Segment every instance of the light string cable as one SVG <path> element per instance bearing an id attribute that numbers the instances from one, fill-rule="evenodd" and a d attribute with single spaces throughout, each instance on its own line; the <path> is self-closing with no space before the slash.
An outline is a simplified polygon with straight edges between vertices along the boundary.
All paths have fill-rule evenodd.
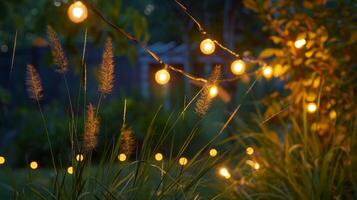
<path id="1" fill-rule="evenodd" d="M 145 44 L 141 42 L 136 38 L 134 36 L 127 32 L 123 29 L 106 18 L 96 7 L 93 3 L 87 0 L 85 0 L 86 3 L 95 14 L 100 17 L 103 21 L 116 30 L 124 36 L 129 40 L 137 44 L 147 53 L 159 63 L 159 64 L 164 65 L 164 68 L 169 69 L 178 73 L 179 73 L 188 78 L 195 81 L 206 83 L 207 81 L 206 79 L 201 77 L 197 77 L 182 70 L 174 67 L 164 62 L 158 55 L 148 48 Z"/>

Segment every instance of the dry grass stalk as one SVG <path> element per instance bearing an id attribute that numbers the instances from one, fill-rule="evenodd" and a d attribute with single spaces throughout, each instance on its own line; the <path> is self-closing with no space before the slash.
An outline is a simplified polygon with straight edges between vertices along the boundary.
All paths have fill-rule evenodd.
<path id="1" fill-rule="evenodd" d="M 133 131 L 131 128 L 126 126 L 124 123 L 121 129 L 120 146 L 120 152 L 122 153 L 126 153 L 124 154 L 129 155 L 133 152 L 135 145 L 135 141 Z"/>
<path id="2" fill-rule="evenodd" d="M 57 65 L 57 69 L 56 71 L 63 74 L 64 73 L 67 71 L 68 71 L 68 62 L 61 44 L 58 38 L 56 33 L 51 26 L 47 26 L 47 34 L 50 41 L 51 50 L 53 57 L 55 66 L 56 65 Z"/>
<path id="3" fill-rule="evenodd" d="M 87 117 L 85 125 L 84 142 L 84 146 L 85 150 L 92 150 L 96 147 L 98 138 L 97 138 L 99 131 L 99 120 L 97 116 L 96 115 L 95 109 L 92 104 L 89 104 L 87 107 Z"/>
<path id="4" fill-rule="evenodd" d="M 106 41 L 102 58 L 102 62 L 100 67 L 99 82 L 100 82 L 99 87 L 99 91 L 104 94 L 109 94 L 112 92 L 114 80 L 114 67 L 113 54 L 113 50 L 112 39 L 108 37 Z"/>
<path id="5" fill-rule="evenodd" d="M 221 67 L 220 65 L 216 65 L 214 69 L 208 80 L 203 87 L 201 94 L 198 100 L 197 99 L 195 110 L 198 115 L 202 116 L 206 114 L 208 110 L 213 98 L 211 96 L 210 98 L 209 91 L 211 86 L 215 85 L 215 84 L 219 78 L 221 73 Z"/>
<path id="6" fill-rule="evenodd" d="M 42 91 L 43 91 L 40 77 L 37 71 L 32 64 L 28 64 L 27 67 L 27 75 L 26 82 L 27 88 L 29 95 L 30 98 L 37 101 L 41 100 L 43 96 Z"/>

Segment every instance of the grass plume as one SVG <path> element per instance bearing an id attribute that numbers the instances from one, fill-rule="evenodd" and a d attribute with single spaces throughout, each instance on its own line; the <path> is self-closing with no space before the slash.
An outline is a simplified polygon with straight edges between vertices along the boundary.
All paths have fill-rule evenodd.
<path id="1" fill-rule="evenodd" d="M 216 83 L 220 76 L 221 72 L 221 67 L 222 66 L 218 65 L 213 69 L 213 71 L 208 80 L 203 87 L 203 89 L 199 98 L 196 103 L 196 105 L 195 110 L 198 115 L 202 116 L 206 114 L 208 110 L 213 98 L 210 96 L 209 91 L 210 93 L 210 88 Z"/>
<path id="2" fill-rule="evenodd" d="M 114 69 L 113 52 L 113 48 L 112 39 L 109 37 L 107 37 L 102 58 L 102 62 L 100 67 L 99 82 L 100 82 L 99 87 L 99 91 L 103 94 L 109 94 L 112 92 L 114 79 Z"/>
<path id="3" fill-rule="evenodd" d="M 133 152 L 135 145 L 135 141 L 133 136 L 133 132 L 132 128 L 129 127 L 125 124 L 124 123 L 121 129 L 120 146 L 120 152 L 122 153 L 126 153 L 124 154 L 129 155 Z"/>
<path id="4" fill-rule="evenodd" d="M 47 34 L 50 41 L 51 50 L 55 65 L 57 65 L 57 69 L 56 71 L 63 74 L 64 73 L 67 71 L 68 71 L 68 61 L 65 55 L 64 51 L 56 33 L 52 27 L 51 26 L 47 26 Z"/>
<path id="5" fill-rule="evenodd" d="M 27 75 L 26 82 L 27 88 L 29 95 L 30 98 L 37 101 L 41 100 L 43 96 L 43 90 L 40 77 L 37 71 L 33 65 L 32 64 L 28 64 L 27 67 Z"/>
<path id="6" fill-rule="evenodd" d="M 84 149 L 88 151 L 91 150 L 93 150 L 96 146 L 98 141 L 97 137 L 99 132 L 99 119 L 96 114 L 95 109 L 92 104 L 89 104 L 87 107 L 87 116 L 85 125 L 84 140 Z"/>

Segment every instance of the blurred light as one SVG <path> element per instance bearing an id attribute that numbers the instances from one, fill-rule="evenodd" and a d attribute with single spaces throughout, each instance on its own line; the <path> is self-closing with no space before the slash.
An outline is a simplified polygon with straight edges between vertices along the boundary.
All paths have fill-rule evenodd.
<path id="1" fill-rule="evenodd" d="M 200 44 L 200 49 L 202 53 L 208 55 L 212 54 L 215 50 L 215 46 L 214 42 L 210 39 L 204 39 Z"/>
<path id="2" fill-rule="evenodd" d="M 5 164 L 6 160 L 5 157 L 1 156 L 0 157 L 0 165 L 1 165 Z"/>
<path id="3" fill-rule="evenodd" d="M 256 162 L 254 164 L 254 169 L 258 170 L 259 168 L 260 170 L 260 164 Z"/>
<path id="4" fill-rule="evenodd" d="M 155 75 L 155 79 L 158 84 L 163 85 L 167 83 L 168 83 L 169 79 L 170 81 L 170 76 L 169 72 L 165 69 L 160 69 L 162 70 L 158 70 Z"/>
<path id="5" fill-rule="evenodd" d="M 122 153 L 118 155 L 118 160 L 122 162 L 126 160 L 127 158 L 127 156 L 123 153 Z"/>
<path id="6" fill-rule="evenodd" d="M 220 167 L 219 173 L 220 175 L 227 179 L 228 179 L 232 176 L 231 175 L 227 168 L 223 167 L 221 169 Z"/>
<path id="7" fill-rule="evenodd" d="M 163 155 L 160 153 L 156 153 L 155 156 L 155 160 L 160 161 L 163 159 Z"/>
<path id="8" fill-rule="evenodd" d="M 263 67 L 263 75 L 266 79 L 270 79 L 271 78 L 273 74 L 273 70 L 271 66 L 267 65 L 268 66 Z"/>
<path id="9" fill-rule="evenodd" d="M 240 75 L 244 73 L 246 68 L 245 62 L 243 60 L 239 59 L 237 60 L 235 60 L 231 65 L 231 72 L 236 75 Z"/>
<path id="10" fill-rule="evenodd" d="M 330 119 L 335 120 L 337 116 L 337 112 L 335 110 L 331 110 L 333 111 L 330 111 L 329 115 Z"/>
<path id="11" fill-rule="evenodd" d="M 76 155 L 76 159 L 78 162 L 82 162 L 84 159 L 84 158 L 83 154 L 78 154 Z"/>
<path id="12" fill-rule="evenodd" d="M 212 148 L 211 150 L 210 148 L 209 154 L 211 157 L 215 157 L 218 153 L 218 151 L 216 149 Z"/>
<path id="13" fill-rule="evenodd" d="M 306 44 L 306 40 L 304 39 L 299 39 L 295 41 L 294 46 L 299 49 L 305 45 Z"/>
<path id="14" fill-rule="evenodd" d="M 317 107 L 316 103 L 312 102 L 311 102 L 307 104 L 307 110 L 309 113 L 313 113 L 316 112 L 317 108 Z"/>
<path id="15" fill-rule="evenodd" d="M 188 163 L 188 159 L 185 157 L 181 157 L 179 160 L 179 164 L 183 166 L 187 164 Z"/>
<path id="16" fill-rule="evenodd" d="M 252 155 L 254 152 L 254 148 L 252 147 L 247 147 L 246 150 L 246 152 L 248 155 Z"/>
<path id="17" fill-rule="evenodd" d="M 76 1 L 69 6 L 68 11 L 68 16 L 71 21 L 75 23 L 80 23 L 84 21 L 88 16 L 88 10 L 86 6 L 80 1 Z"/>
<path id="18" fill-rule="evenodd" d="M 36 170 L 38 167 L 38 163 L 36 161 L 32 161 L 30 164 L 30 168 L 34 170 Z"/>
<path id="19" fill-rule="evenodd" d="M 209 89 L 209 96 L 212 98 L 216 97 L 218 94 L 218 87 L 216 85 L 212 85 Z"/>
<path id="20" fill-rule="evenodd" d="M 67 173 L 71 175 L 73 174 L 73 170 L 74 171 L 72 166 L 71 166 L 67 168 Z"/>

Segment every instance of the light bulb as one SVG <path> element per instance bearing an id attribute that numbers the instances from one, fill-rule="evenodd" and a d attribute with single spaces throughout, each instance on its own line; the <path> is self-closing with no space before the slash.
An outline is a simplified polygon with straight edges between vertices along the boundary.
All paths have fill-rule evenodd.
<path id="1" fill-rule="evenodd" d="M 213 41 L 210 39 L 204 39 L 200 44 L 200 49 L 203 54 L 209 55 L 213 53 L 214 53 L 215 49 L 215 45 Z"/>
<path id="2" fill-rule="evenodd" d="M 248 148 L 244 151 L 249 155 L 253 155 L 254 151 L 253 147 L 246 147 Z"/>
<path id="3" fill-rule="evenodd" d="M 237 60 L 235 60 L 231 65 L 231 72 L 236 75 L 240 75 L 244 73 L 246 68 L 245 62 L 243 60 L 239 59 Z"/>
<path id="4" fill-rule="evenodd" d="M 83 161 L 84 159 L 84 158 L 83 154 L 77 154 L 76 156 L 76 160 L 79 162 Z"/>
<path id="5" fill-rule="evenodd" d="M 273 68 L 271 66 L 267 65 L 268 66 L 263 67 L 263 75 L 266 79 L 270 79 L 272 77 L 273 73 Z"/>
<path id="6" fill-rule="evenodd" d="M 211 157 L 215 157 L 218 153 L 218 151 L 216 149 L 212 148 L 211 150 L 210 148 L 209 154 Z"/>
<path id="7" fill-rule="evenodd" d="M 165 69 L 160 69 L 162 70 L 158 70 L 155 75 L 155 79 L 158 84 L 163 85 L 167 83 L 168 83 L 169 79 L 170 81 L 170 76 L 169 72 Z"/>
<path id="8" fill-rule="evenodd" d="M 155 156 L 155 160 L 160 161 L 163 159 L 163 155 L 160 153 L 156 153 Z"/>
<path id="9" fill-rule="evenodd" d="M 316 112 L 317 108 L 317 107 L 316 103 L 312 102 L 311 102 L 307 104 L 307 110 L 309 113 L 313 113 Z"/>
<path id="10" fill-rule="evenodd" d="M 260 170 L 260 164 L 256 162 L 254 164 L 254 169 L 258 170 L 259 168 Z"/>
<path id="11" fill-rule="evenodd" d="M 216 97 L 218 94 L 218 87 L 216 85 L 212 85 L 209 89 L 209 96 L 212 98 Z"/>
<path id="12" fill-rule="evenodd" d="M 123 153 L 122 153 L 118 155 L 118 160 L 122 162 L 124 162 L 127 158 L 127 156 Z"/>
<path id="13" fill-rule="evenodd" d="M 227 179 L 228 179 L 232 176 L 231 175 L 227 168 L 223 167 L 221 169 L 220 167 L 219 173 L 220 175 Z"/>
<path id="14" fill-rule="evenodd" d="M 294 46 L 299 49 L 305 45 L 306 44 L 306 40 L 304 39 L 299 39 L 294 42 Z"/>
<path id="15" fill-rule="evenodd" d="M 0 157 L 0 165 L 1 165 L 5 164 L 6 160 L 5 157 L 1 156 Z"/>
<path id="16" fill-rule="evenodd" d="M 30 168 L 34 170 L 38 168 L 38 163 L 36 161 L 32 161 L 30 164 Z"/>
<path id="17" fill-rule="evenodd" d="M 68 16 L 71 21 L 75 23 L 80 23 L 84 21 L 88 16 L 88 10 L 85 4 L 84 4 L 80 1 L 76 1 L 69 6 L 68 11 Z"/>
<path id="18" fill-rule="evenodd" d="M 179 164 L 183 166 L 187 164 L 188 163 L 188 159 L 185 157 L 181 157 L 179 160 Z"/>
<path id="19" fill-rule="evenodd" d="M 73 174 L 73 170 L 74 171 L 72 166 L 71 166 L 67 168 L 67 173 L 71 175 Z"/>

